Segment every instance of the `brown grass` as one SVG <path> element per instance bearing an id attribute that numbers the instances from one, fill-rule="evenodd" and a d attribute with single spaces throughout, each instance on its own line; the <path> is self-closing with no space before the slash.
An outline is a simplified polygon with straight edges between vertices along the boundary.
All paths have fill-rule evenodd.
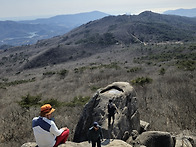
<path id="1" fill-rule="evenodd" d="M 132 62 L 134 58 L 140 57 L 149 53 L 149 48 L 155 49 L 156 52 L 161 52 L 156 49 L 163 49 L 165 46 L 139 46 L 141 45 L 126 47 L 120 45 L 109 48 L 104 52 L 101 52 L 88 57 L 51 66 L 51 65 L 40 68 L 25 70 L 18 73 L 17 67 L 7 67 L 8 63 L 2 66 L 0 70 L 11 68 L 12 70 L 2 72 L 0 75 L 0 82 L 11 82 L 17 80 L 26 80 L 35 78 L 35 81 L 15 85 L 5 86 L 4 88 L 0 88 L 0 131 L 0 141 L 3 146 L 21 146 L 23 143 L 34 140 L 31 124 L 31 119 L 39 114 L 39 107 L 32 107 L 28 110 L 20 107 L 17 102 L 21 100 L 21 97 L 29 94 L 33 96 L 40 94 L 43 100 L 50 99 L 55 99 L 61 102 L 69 102 L 77 96 L 87 96 L 92 97 L 96 90 L 101 87 L 104 87 L 116 81 L 123 81 L 128 82 L 139 77 L 148 77 L 153 79 L 152 83 L 141 85 L 133 85 L 136 91 L 139 102 L 139 109 L 142 120 L 149 122 L 152 130 L 168 131 L 174 133 L 178 133 L 184 130 L 188 130 L 195 134 L 196 130 L 195 117 L 196 119 L 196 94 L 195 85 L 196 81 L 195 74 L 196 76 L 195 70 L 191 71 L 185 71 L 176 67 L 173 60 L 165 62 L 151 61 L 154 64 L 146 64 L 143 60 L 141 64 Z M 79 118 L 83 106 L 71 107 L 64 106 L 55 108 L 58 110 L 54 113 L 56 122 L 58 127 L 67 126 L 71 131 L 69 140 L 72 140 L 75 127 Z M 69 72 L 62 77 L 60 74 L 44 75 L 42 73 L 53 72 L 57 73 L 60 71 L 65 69 Z M 159 71 L 163 67 L 166 69 L 165 74 L 161 75 Z M 134 67 L 138 67 L 139 70 L 130 72 Z M 75 68 L 81 69 L 78 72 L 74 71 Z M 173 49 L 173 45 L 166 48 L 170 48 Z M 117 67 L 111 63 L 116 63 Z"/>

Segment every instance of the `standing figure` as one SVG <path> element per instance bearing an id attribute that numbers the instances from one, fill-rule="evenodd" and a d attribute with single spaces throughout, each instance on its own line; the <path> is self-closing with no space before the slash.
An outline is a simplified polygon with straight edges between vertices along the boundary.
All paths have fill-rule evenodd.
<path id="1" fill-rule="evenodd" d="M 117 109 L 116 105 L 112 102 L 112 99 L 110 99 L 108 105 L 108 126 L 110 126 L 111 124 L 111 117 L 113 119 L 112 126 L 114 124 L 115 116 L 116 111 L 118 114 Z"/>
<path id="2" fill-rule="evenodd" d="M 89 144 L 91 141 L 92 143 L 92 147 L 96 147 L 96 143 L 97 145 L 97 147 L 101 147 L 101 140 L 103 140 L 103 137 L 101 125 L 100 127 L 97 122 L 94 122 L 93 125 L 93 127 L 89 128 L 88 137 Z"/>
<path id="3" fill-rule="evenodd" d="M 52 108 L 50 104 L 46 104 L 41 107 L 41 109 L 40 116 L 38 117 L 33 118 L 32 125 L 33 130 L 36 142 L 39 147 L 56 147 L 60 144 L 65 143 L 68 137 L 69 133 L 69 129 L 66 127 L 59 129 L 57 127 L 55 123 L 52 119 L 52 114 L 55 110 L 56 109 Z"/>

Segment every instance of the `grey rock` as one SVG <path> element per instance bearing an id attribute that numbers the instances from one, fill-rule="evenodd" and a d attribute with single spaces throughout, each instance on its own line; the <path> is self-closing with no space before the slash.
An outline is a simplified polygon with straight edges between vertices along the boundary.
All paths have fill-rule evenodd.
<path id="1" fill-rule="evenodd" d="M 88 130 L 92 125 L 94 121 L 96 121 L 102 126 L 104 138 L 111 139 L 122 139 L 125 132 L 127 131 L 130 133 L 134 130 L 140 131 L 140 118 L 138 110 L 138 106 L 137 102 L 136 93 L 132 86 L 129 83 L 125 82 L 116 82 L 104 88 L 98 90 L 92 98 L 84 108 L 76 128 L 75 131 L 74 138 L 74 142 L 79 142 L 86 141 L 87 139 L 87 134 Z M 118 110 L 118 114 L 115 115 L 115 121 L 112 126 L 108 127 L 107 110 L 107 106 L 109 99 L 113 99 L 114 104 L 117 106 Z"/>
<path id="2" fill-rule="evenodd" d="M 194 136 L 188 136 L 180 134 L 176 136 L 176 142 L 175 147 L 183 147 L 181 146 L 186 147 L 196 147 L 196 137 Z"/>
<path id="3" fill-rule="evenodd" d="M 140 132 L 138 133 L 142 134 L 141 133 L 149 130 L 150 124 L 147 122 L 140 120 Z"/>
<path id="4" fill-rule="evenodd" d="M 135 140 L 139 135 L 138 131 L 137 130 L 133 130 L 131 133 L 131 136 L 125 141 L 129 144 L 135 145 L 133 146 L 135 147 L 136 146 L 140 146 L 140 144 L 136 141 Z"/>
<path id="5" fill-rule="evenodd" d="M 145 132 L 138 136 L 136 140 L 136 143 L 139 143 L 140 145 L 144 145 L 148 147 L 174 147 L 174 142 L 172 137 L 170 133 L 166 132 L 156 131 L 148 131 L 146 132 Z"/>
<path id="6" fill-rule="evenodd" d="M 128 140 L 128 139 L 130 135 L 128 131 L 125 131 L 124 136 L 123 134 L 122 140 L 124 141 Z"/>
<path id="7" fill-rule="evenodd" d="M 102 143 L 103 146 L 108 147 L 132 147 L 132 146 L 121 140 L 112 140 L 106 139 L 108 140 L 104 140 Z M 62 144 L 57 147 L 91 147 L 92 145 L 87 142 L 76 143 L 74 142 L 68 141 L 64 144 Z M 36 143 L 32 142 L 28 142 L 30 143 L 26 143 L 21 146 L 22 147 L 35 147 L 36 145 Z"/>
<path id="8" fill-rule="evenodd" d="M 38 145 L 34 142 L 27 142 L 29 143 L 25 143 L 20 147 L 36 147 Z"/>
<path id="9" fill-rule="evenodd" d="M 175 147 L 193 147 L 190 141 L 185 137 L 181 138 L 176 138 L 176 142 Z"/>

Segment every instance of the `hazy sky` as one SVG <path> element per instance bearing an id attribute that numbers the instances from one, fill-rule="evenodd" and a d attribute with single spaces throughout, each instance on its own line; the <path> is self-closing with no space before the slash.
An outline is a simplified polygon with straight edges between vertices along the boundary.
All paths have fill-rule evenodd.
<path id="1" fill-rule="evenodd" d="M 95 0 L 41 0 L 0 0 L 0 19 L 7 18 L 17 17 L 34 16 L 53 16 L 63 14 L 73 14 L 77 13 L 95 11 L 95 10 L 103 12 L 114 15 L 123 14 L 127 13 L 128 14 L 137 14 L 146 10 L 152 10 L 150 11 L 161 13 L 166 10 L 170 10 L 182 8 L 186 9 L 195 8 L 196 8 L 196 0 Z"/>

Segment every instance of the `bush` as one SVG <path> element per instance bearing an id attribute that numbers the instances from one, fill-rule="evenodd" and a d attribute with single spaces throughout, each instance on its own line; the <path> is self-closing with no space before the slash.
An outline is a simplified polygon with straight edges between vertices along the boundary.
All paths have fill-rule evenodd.
<path id="1" fill-rule="evenodd" d="M 5 82 L 1 83 L 0 81 L 0 88 L 3 87 L 3 89 L 9 86 L 13 86 L 17 85 L 31 82 L 35 82 L 36 78 L 34 76 L 34 78 L 26 80 L 17 80 L 10 82 Z"/>
<path id="2" fill-rule="evenodd" d="M 67 75 L 68 71 L 69 70 L 64 69 L 60 71 L 59 70 L 58 74 L 64 77 Z"/>
<path id="3" fill-rule="evenodd" d="M 134 73 L 132 72 L 136 72 L 142 69 L 139 67 L 134 67 L 127 70 L 128 74 L 130 72 Z"/>
<path id="4" fill-rule="evenodd" d="M 159 71 L 160 76 L 161 75 L 164 75 L 166 71 L 165 68 L 161 68 Z"/>
<path id="5" fill-rule="evenodd" d="M 178 68 L 188 71 L 194 71 L 196 67 L 196 61 L 190 60 L 184 60 L 182 61 L 177 61 L 177 63 L 176 63 L 178 67 Z"/>
<path id="6" fill-rule="evenodd" d="M 43 101 L 42 102 L 42 98 L 41 95 L 31 96 L 33 95 L 27 94 L 26 96 L 22 96 L 21 99 L 22 100 L 17 103 L 23 108 L 29 109 L 30 107 L 35 106 L 41 106 L 45 104 L 51 104 L 52 106 L 57 107 L 61 106 L 63 103 L 55 99 L 47 99 Z"/>
<path id="7" fill-rule="evenodd" d="M 138 77 L 137 79 L 133 80 L 131 80 L 131 83 L 134 84 L 144 86 L 146 84 L 148 84 L 152 82 L 153 80 L 151 78 L 145 77 Z"/>
<path id="8" fill-rule="evenodd" d="M 44 76 L 51 76 L 55 74 L 56 74 L 56 72 L 50 71 L 48 72 L 43 73 Z"/>
<path id="9" fill-rule="evenodd" d="M 32 96 L 29 94 L 28 94 L 25 96 L 20 97 L 23 99 L 17 103 L 23 108 L 27 108 L 28 110 L 31 106 L 35 106 L 40 105 L 41 97 L 40 95 Z"/>
<path id="10" fill-rule="evenodd" d="M 88 97 L 77 96 L 79 97 L 74 97 L 74 100 L 70 102 L 65 103 L 64 105 L 69 107 L 82 106 L 84 105 L 89 101 L 90 97 L 86 96 Z"/>
<path id="11" fill-rule="evenodd" d="M 40 103 L 40 105 L 49 104 L 54 107 L 60 107 L 63 103 L 55 99 L 46 99 L 48 100 L 44 100 L 44 101 Z"/>
<path id="12" fill-rule="evenodd" d="M 91 91 L 96 91 L 100 88 L 102 87 L 91 86 L 93 87 L 90 87 Z"/>
<path id="13" fill-rule="evenodd" d="M 66 106 L 70 107 L 81 106 L 85 105 L 89 100 L 91 98 L 87 96 L 85 97 L 81 96 L 75 97 L 74 98 L 71 102 L 61 102 L 56 99 L 50 98 L 52 99 L 47 99 L 42 101 L 41 95 L 32 96 L 29 94 L 25 95 L 27 96 L 22 96 L 21 99 L 21 101 L 17 102 L 22 108 L 24 108 L 28 109 L 33 106 L 41 106 L 45 104 L 49 104 L 54 107 Z"/>

